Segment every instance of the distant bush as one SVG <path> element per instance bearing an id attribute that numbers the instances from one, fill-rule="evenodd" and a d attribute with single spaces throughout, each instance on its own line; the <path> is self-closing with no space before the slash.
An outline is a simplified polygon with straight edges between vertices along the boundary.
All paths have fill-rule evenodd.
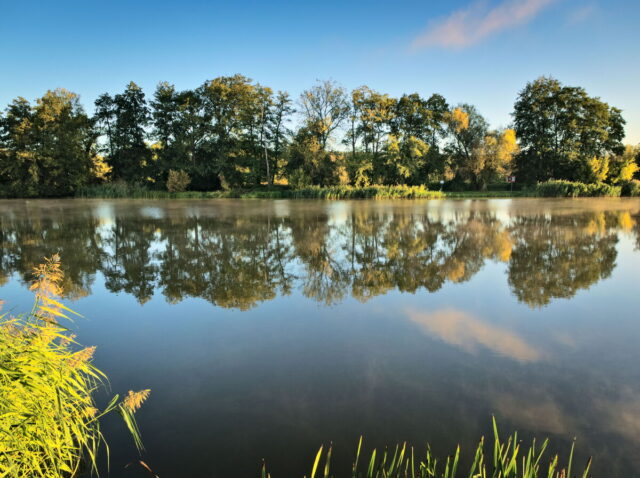
<path id="1" fill-rule="evenodd" d="M 585 195 L 590 197 L 601 196 L 613 197 L 617 197 L 621 196 L 621 186 L 615 186 L 603 183 L 595 183 L 593 184 L 587 184 L 587 192 Z"/>
<path id="2" fill-rule="evenodd" d="M 150 190 L 148 187 L 132 183 L 128 183 L 124 181 L 115 181 L 115 182 L 86 186 L 79 189 L 76 193 L 76 197 L 105 198 L 149 198 L 164 197 L 168 196 L 168 192 Z"/>
<path id="3" fill-rule="evenodd" d="M 273 187 L 265 189 L 240 190 L 234 189 L 223 191 L 200 192 L 190 191 L 174 194 L 169 197 L 184 198 L 225 198 L 280 199 L 393 199 L 405 198 L 409 199 L 428 198 L 441 198 L 446 196 L 443 192 L 430 190 L 425 186 L 369 186 L 365 187 L 343 186 L 335 186 L 327 187 L 311 186 L 306 188 L 294 189 L 279 187 Z"/>
<path id="4" fill-rule="evenodd" d="M 375 199 L 408 198 L 408 199 L 427 198 L 440 198 L 445 196 L 442 192 L 429 190 L 426 186 L 408 186 L 404 185 L 394 186 L 381 186 L 376 186 L 359 187 L 347 186 L 321 187 L 312 187 L 293 190 L 289 192 L 289 197 L 296 198 L 339 199 L 364 199 L 368 198 Z"/>
<path id="5" fill-rule="evenodd" d="M 621 187 L 609 185 L 604 183 L 598 183 L 588 184 L 563 180 L 552 180 L 535 185 L 535 192 L 537 196 L 546 197 L 596 197 L 600 196 L 619 197 L 621 194 Z"/>
<path id="6" fill-rule="evenodd" d="M 191 182 L 190 176 L 187 172 L 183 171 L 169 170 L 168 177 L 166 184 L 166 188 L 168 192 L 172 193 L 177 192 L 184 192 L 187 188 Z"/>
<path id="7" fill-rule="evenodd" d="M 621 190 L 621 195 L 623 196 L 636 197 L 640 196 L 640 181 L 636 180 L 631 180 L 627 181 L 620 182 Z"/>

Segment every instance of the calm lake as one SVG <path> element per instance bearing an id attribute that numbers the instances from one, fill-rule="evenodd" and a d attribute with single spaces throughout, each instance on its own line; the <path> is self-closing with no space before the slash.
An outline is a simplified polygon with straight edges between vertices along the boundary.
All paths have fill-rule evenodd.
<path id="1" fill-rule="evenodd" d="M 71 307 L 86 316 L 73 324 L 83 345 L 97 345 L 96 364 L 109 375 L 113 394 L 150 387 L 153 394 L 137 415 L 147 450 L 143 459 L 162 477 L 258 477 L 263 458 L 274 478 L 301 478 L 309 469 L 319 445 L 333 441 L 337 477 L 347 475 L 359 436 L 364 435 L 366 449 L 407 441 L 421 451 L 428 440 L 444 457 L 459 441 L 467 452 L 482 434 L 489 434 L 492 413 L 505 433 L 518 428 L 525 438 L 550 436 L 555 450 L 565 453 L 576 436 L 579 461 L 594 456 L 594 477 L 636 477 L 640 459 L 640 199 L 505 199 L 410 201 L 88 200 L 0 201 L 0 297 L 13 312 L 28 311 L 30 270 L 45 256 L 60 252 L 66 274 L 65 290 Z M 111 444 L 111 476 L 146 476 L 123 466 L 137 459 L 132 442 L 116 419 L 104 427 Z"/>

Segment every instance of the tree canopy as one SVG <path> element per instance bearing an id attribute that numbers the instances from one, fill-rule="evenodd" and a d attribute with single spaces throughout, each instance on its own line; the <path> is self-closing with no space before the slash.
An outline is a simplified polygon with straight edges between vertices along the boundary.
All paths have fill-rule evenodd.
<path id="1" fill-rule="evenodd" d="M 587 94 L 583 88 L 562 85 L 558 80 L 542 77 L 526 85 L 515 102 L 512 126 L 493 130 L 475 106 L 468 104 L 450 105 L 442 95 L 405 94 L 397 98 L 364 85 L 349 92 L 334 81 L 319 81 L 293 101 L 287 92 L 276 91 L 240 74 L 209 79 L 197 88 L 180 91 L 167 81 L 158 84 L 150 100 L 136 83 L 130 82 L 120 94 L 105 93 L 96 98 L 93 118 L 85 113 L 76 94 L 60 89 L 48 92 L 34 104 L 17 97 L 0 116 L 0 194 L 7 196 L 70 196 L 85 185 L 106 182 L 125 182 L 155 189 L 214 190 L 224 188 L 251 188 L 278 183 L 294 186 L 371 185 L 428 185 L 444 181 L 456 188 L 483 189 L 516 173 L 519 181 L 533 183 L 551 178 L 615 184 L 633 179 L 638 171 L 639 149 L 622 143 L 625 123 L 620 110 Z"/>
<path id="2" fill-rule="evenodd" d="M 611 106 L 595 97 L 590 97 L 583 88 L 562 85 L 557 79 L 542 77 L 530 83 L 520 92 L 514 107 L 513 118 L 516 133 L 521 149 L 517 157 L 517 171 L 520 176 L 530 182 L 547 180 L 552 178 L 588 182 L 606 179 L 606 174 L 601 174 L 609 156 L 622 154 L 624 150 L 623 140 L 625 122 L 619 109 Z"/>
<path id="3" fill-rule="evenodd" d="M 12 194 L 30 196 L 55 196 L 72 194 L 76 189 L 91 180 L 99 161 L 95 147 L 97 134 L 90 119 L 80 104 L 78 96 L 64 89 L 49 90 L 33 105 L 23 98 L 17 98 L 7 108 L 4 116 L 0 117 L 0 183 L 4 184 Z"/>

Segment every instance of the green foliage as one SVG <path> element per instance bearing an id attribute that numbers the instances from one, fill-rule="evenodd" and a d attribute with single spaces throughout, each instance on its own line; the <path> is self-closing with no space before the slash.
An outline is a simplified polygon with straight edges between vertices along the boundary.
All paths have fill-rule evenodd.
<path id="1" fill-rule="evenodd" d="M 600 196 L 619 197 L 621 194 L 621 187 L 609 185 L 604 183 L 598 183 L 588 184 L 563 180 L 550 180 L 536 185 L 535 192 L 536 196 L 549 197 L 593 197 Z"/>
<path id="2" fill-rule="evenodd" d="M 626 145 L 623 153 L 612 156 L 609 160 L 609 176 L 610 182 L 617 184 L 631 181 L 637 173 L 640 168 L 638 163 L 640 158 L 640 146 L 636 146 Z"/>
<path id="3" fill-rule="evenodd" d="M 165 191 L 154 190 L 150 189 L 146 186 L 130 183 L 123 181 L 114 181 L 109 183 L 86 186 L 77 190 L 76 197 L 93 198 L 157 198 L 172 197 L 169 193 Z"/>
<path id="4" fill-rule="evenodd" d="M 74 336 L 58 321 L 67 320 L 75 313 L 56 300 L 62 293 L 61 285 L 63 276 L 58 258 L 54 257 L 35 269 L 36 280 L 31 289 L 35 291 L 35 302 L 30 314 L 14 317 L 5 314 L 0 316 L 0 476 L 61 478 L 76 476 L 83 467 L 97 472 L 96 460 L 99 449 L 106 444 L 100 429 L 100 419 L 110 412 L 119 413 L 132 434 L 138 450 L 142 448 L 140 434 L 133 414 L 148 396 L 149 391 L 131 392 L 122 402 L 116 395 L 101 412 L 96 407 L 92 397 L 106 376 L 90 363 L 96 347 L 79 348 Z"/>
<path id="5" fill-rule="evenodd" d="M 289 191 L 287 195 L 292 198 L 319 199 L 381 199 L 404 198 L 410 199 L 427 198 L 438 198 L 443 197 L 443 193 L 429 190 L 424 186 L 411 186 L 402 185 L 398 186 L 372 186 L 364 187 L 342 186 L 319 188 L 321 187 L 313 187 Z"/>
<path id="6" fill-rule="evenodd" d="M 554 178 L 576 181 L 593 181 L 593 169 L 589 163 L 595 158 L 601 160 L 610 154 L 622 154 L 624 148 L 621 142 L 624 136 L 624 120 L 619 109 L 610 106 L 598 98 L 590 97 L 583 88 L 566 86 L 552 78 L 542 77 L 530 83 L 520 92 L 514 107 L 514 123 L 521 150 L 517 158 L 518 176 L 526 182 L 544 181 Z"/>
<path id="7" fill-rule="evenodd" d="M 61 196 L 70 195 L 91 180 L 95 156 L 94 147 L 95 135 L 91 122 L 80 105 L 78 96 L 64 89 L 58 89 L 48 92 L 33 105 L 22 98 L 15 99 L 9 106 L 4 117 L 0 117 L 0 182 L 10 195 L 27 197 L 40 196 Z"/>
<path id="8" fill-rule="evenodd" d="M 158 199 L 162 198 L 199 199 L 230 198 L 291 199 L 392 199 L 405 198 L 409 199 L 430 198 L 440 198 L 446 196 L 443 192 L 430 190 L 425 185 L 417 186 L 381 186 L 377 185 L 364 187 L 344 186 L 331 186 L 327 187 L 311 186 L 294 189 L 279 187 L 256 189 L 232 189 L 221 191 L 211 191 L 207 192 L 189 191 L 171 193 L 166 191 L 152 190 L 143 187 L 121 183 L 106 184 L 88 187 L 81 190 L 78 197 L 95 198 L 135 198 Z"/>
<path id="9" fill-rule="evenodd" d="M 624 181 L 619 184 L 621 188 L 621 196 L 636 197 L 640 196 L 640 180 L 630 180 L 628 181 Z"/>
<path id="10" fill-rule="evenodd" d="M 160 83 L 149 103 L 140 87 L 131 81 L 120 95 L 102 94 L 95 102 L 95 116 L 90 120 L 80 107 L 77 96 L 62 89 L 47 93 L 34 107 L 21 97 L 12 102 L 0 118 L 0 195 L 25 197 L 70 195 L 102 182 L 119 181 L 136 184 L 135 197 L 157 196 L 139 188 L 162 189 L 169 179 L 170 171 L 182 171 L 190 177 L 188 188 L 194 191 L 253 190 L 264 185 L 289 184 L 298 189 L 313 186 L 421 185 L 445 180 L 449 189 L 482 190 L 516 172 L 519 183 L 531 185 L 554 178 L 591 183 L 616 183 L 632 180 L 638 170 L 638 148 L 623 146 L 624 121 L 619 110 L 589 95 L 581 88 L 563 86 L 555 79 L 541 78 L 525 86 L 514 106 L 514 129 L 490 131 L 486 120 L 473 105 L 463 104 L 453 108 L 437 93 L 426 99 L 415 93 L 395 98 L 362 85 L 349 94 L 333 81 L 321 81 L 301 94 L 297 107 L 301 120 L 295 132 L 287 126 L 296 111 L 287 92 L 276 92 L 240 74 L 215 78 L 192 90 L 178 91 L 167 82 Z M 339 152 L 339 143 L 347 148 Z"/>
<path id="11" fill-rule="evenodd" d="M 321 150 L 325 150 L 331 136 L 347 117 L 349 109 L 345 90 L 333 81 L 329 80 L 324 81 L 318 81 L 317 84 L 302 93 L 300 97 L 301 112 L 304 118 L 304 126 L 309 133 L 314 137 Z"/>
<path id="12" fill-rule="evenodd" d="M 274 93 L 271 89 L 260 85 L 241 75 L 219 77 L 206 82 L 197 89 L 178 92 L 173 85 L 162 83 L 157 87 L 152 104 L 153 136 L 158 142 L 158 161 L 155 168 L 154 178 L 166 178 L 169 169 L 179 169 L 187 172 L 191 178 L 191 188 L 198 190 L 244 187 L 258 185 L 264 181 L 272 184 L 281 169 L 289 132 L 287 127 L 288 117 L 292 113 L 291 100 L 286 92 Z"/>
<path id="13" fill-rule="evenodd" d="M 481 148 L 482 142 L 488 132 L 488 124 L 485 119 L 481 116 L 474 106 L 466 104 L 462 104 L 451 111 L 447 116 L 447 124 L 452 140 L 447 147 L 451 160 L 451 167 L 462 180 L 469 181 L 473 181 L 477 175 L 477 168 L 474 167 L 475 157 L 475 153 Z"/>
<path id="14" fill-rule="evenodd" d="M 111 174 L 115 180 L 144 181 L 151 172 L 151 152 L 146 142 L 147 133 L 145 129 L 150 121 L 150 112 L 142 89 L 133 82 L 130 82 L 123 93 L 117 94 L 113 97 L 105 93 L 98 98 L 95 103 L 95 121 L 99 132 L 106 140 L 101 150 L 112 169 Z"/>
<path id="15" fill-rule="evenodd" d="M 589 476 L 591 465 L 591 458 L 578 475 L 574 474 L 574 442 L 564 467 L 560 462 L 560 456 L 548 454 L 549 442 L 547 438 L 540 444 L 534 439 L 527 448 L 520 442 L 517 431 L 505 440 L 501 439 L 495 418 L 493 418 L 493 440 L 491 449 L 487 454 L 484 437 L 481 439 L 465 474 L 471 478 L 565 478 L 578 476 L 585 478 Z M 391 450 L 386 449 L 379 453 L 375 448 L 367 458 L 363 451 L 363 440 L 361 436 L 350 473 L 351 478 L 456 478 L 460 465 L 461 448 L 458 446 L 455 451 L 443 460 L 438 460 L 428 444 L 422 456 L 416 456 L 414 449 L 406 444 L 397 445 Z M 333 477 L 331 458 L 333 447 L 329 446 L 325 454 L 323 445 L 318 451 L 311 467 L 309 478 Z M 262 478 L 271 478 L 263 464 Z"/>
<path id="16" fill-rule="evenodd" d="M 446 191 L 443 193 L 445 198 L 499 198 L 522 197 L 531 197 L 536 196 L 535 192 L 528 190 L 516 190 L 512 191 L 508 190 L 489 190 L 479 191 L 475 190 L 473 191 Z"/>
<path id="17" fill-rule="evenodd" d="M 287 172 L 294 187 L 304 187 L 313 185 L 324 186 L 330 186 L 340 184 L 340 171 L 343 166 L 344 159 L 342 155 L 324 150 L 316 134 L 302 127 L 297 133 L 291 144 L 288 157 Z"/>
<path id="18" fill-rule="evenodd" d="M 449 166 L 452 170 L 454 175 L 454 182 L 467 189 L 469 185 L 475 189 L 485 190 L 489 183 L 497 181 L 511 173 L 513 168 L 512 163 L 513 158 L 518 148 L 514 131 L 510 129 L 499 131 L 489 131 L 487 122 L 477 111 L 475 107 L 465 104 L 455 108 L 445 116 L 452 139 L 447 148 L 450 157 Z"/>
<path id="19" fill-rule="evenodd" d="M 191 180 L 187 172 L 181 171 L 169 170 L 168 177 L 166 185 L 167 191 L 171 193 L 176 192 L 185 192 L 191 181 Z"/>

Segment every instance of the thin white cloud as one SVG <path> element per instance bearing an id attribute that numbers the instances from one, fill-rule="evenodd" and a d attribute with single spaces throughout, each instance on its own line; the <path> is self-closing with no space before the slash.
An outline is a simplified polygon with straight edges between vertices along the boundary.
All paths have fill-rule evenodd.
<path id="1" fill-rule="evenodd" d="M 511 28 L 528 23 L 538 15 L 544 8 L 558 0 L 506 0 L 492 8 L 488 8 L 485 3 L 475 3 L 466 8 L 455 11 L 447 17 L 431 23 L 425 31 L 413 40 L 412 45 L 413 50 L 424 48 L 437 47 L 452 49 L 461 49 L 478 43 L 490 36 Z"/>

